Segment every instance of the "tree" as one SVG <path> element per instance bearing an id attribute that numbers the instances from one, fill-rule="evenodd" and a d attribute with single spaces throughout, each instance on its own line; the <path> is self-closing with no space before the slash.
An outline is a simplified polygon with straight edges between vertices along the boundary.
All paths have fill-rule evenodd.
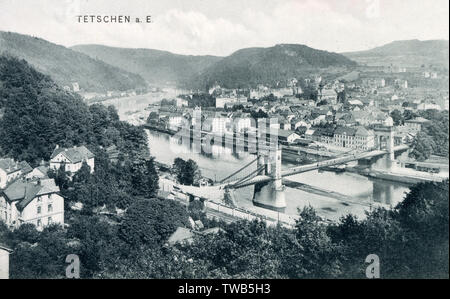
<path id="1" fill-rule="evenodd" d="M 336 277 L 340 272 L 340 265 L 338 251 L 338 247 L 332 243 L 331 239 L 327 234 L 325 225 L 321 223 L 322 219 L 318 216 L 313 208 L 311 206 L 302 208 L 299 214 L 299 218 L 296 222 L 296 230 L 295 235 L 299 245 L 298 249 L 300 257 L 293 270 L 293 274 L 299 278 L 328 277 Z"/>
<path id="2" fill-rule="evenodd" d="M 199 180 L 201 177 L 201 172 L 196 162 L 191 159 L 186 161 L 180 158 L 176 158 L 174 161 L 173 168 L 174 171 L 177 176 L 177 179 L 180 184 L 187 185 L 191 185 L 198 184 Z"/>
<path id="3" fill-rule="evenodd" d="M 130 172 L 131 174 L 132 190 L 132 194 L 136 196 L 141 196 L 146 198 L 150 198 L 156 195 L 159 185 L 158 183 L 159 179 L 154 163 L 154 158 L 146 160 L 140 160 L 136 161 L 132 164 Z"/>
<path id="4" fill-rule="evenodd" d="M 266 119 L 268 118 L 268 114 L 263 111 L 260 108 L 256 113 L 253 109 L 251 112 L 251 117 L 257 121 L 259 119 Z"/>
<path id="5" fill-rule="evenodd" d="M 81 168 L 75 173 L 72 180 L 74 184 L 84 184 L 88 182 L 90 180 L 91 176 L 91 170 L 89 165 L 84 161 L 82 164 Z"/>
<path id="6" fill-rule="evenodd" d="M 63 163 L 57 170 L 51 169 L 49 169 L 48 174 L 49 178 L 53 178 L 54 179 L 56 184 L 60 189 L 64 193 L 69 187 L 71 183 L 70 180 L 70 173 L 66 171 L 65 170 L 65 166 Z"/>
<path id="7" fill-rule="evenodd" d="M 412 144 L 412 150 L 408 156 L 412 157 L 418 161 L 424 161 L 428 159 L 431 155 L 433 153 L 434 141 L 434 140 L 425 133 L 421 131 L 416 136 Z"/>
<path id="8" fill-rule="evenodd" d="M 431 143 L 432 149 L 432 153 L 438 155 L 444 156 L 448 156 L 449 152 L 449 116 L 448 111 L 428 110 L 421 112 L 420 116 L 430 120 L 430 122 L 423 125 L 422 130 L 423 134 L 429 137 L 434 141 Z"/>
<path id="9" fill-rule="evenodd" d="M 399 110 L 395 109 L 395 110 L 391 112 L 390 116 L 392 117 L 395 126 L 399 126 L 404 124 L 404 120 L 403 115 Z"/>
<path id="10" fill-rule="evenodd" d="M 17 244 L 11 256 L 10 265 L 11 277 L 16 279 L 27 278 L 63 278 L 65 273 L 65 258 L 70 251 L 66 244 L 65 232 L 59 225 L 53 225 L 45 228 L 41 233 L 38 233 L 38 240 L 32 244 L 27 241 L 23 241 Z M 14 237 L 20 237 L 20 233 Z"/>
<path id="11" fill-rule="evenodd" d="M 145 246 L 154 247 L 162 244 L 175 231 L 177 227 L 183 227 L 188 224 L 188 217 L 185 208 L 180 204 L 171 200 L 149 199 L 143 199 L 137 201 L 131 206 L 128 209 L 119 230 L 120 237 L 129 244 L 135 247 Z"/>
<path id="12" fill-rule="evenodd" d="M 417 278 L 448 278 L 449 274 L 449 254 L 449 182 L 447 179 L 445 182 L 437 183 L 432 182 L 422 183 L 413 186 L 405 198 L 395 209 L 396 212 L 395 217 L 399 222 L 403 229 L 403 248 L 407 248 L 407 251 L 402 254 L 405 256 L 404 263 L 407 267 L 407 276 Z"/>

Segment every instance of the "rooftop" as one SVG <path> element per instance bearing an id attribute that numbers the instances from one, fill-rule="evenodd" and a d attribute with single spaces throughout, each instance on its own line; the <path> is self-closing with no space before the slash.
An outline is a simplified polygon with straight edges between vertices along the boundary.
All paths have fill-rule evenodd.
<path id="1" fill-rule="evenodd" d="M 60 191 L 59 187 L 55 183 L 54 179 L 43 179 L 31 180 L 19 179 L 14 182 L 7 187 L 3 192 L 3 193 L 9 201 L 20 201 L 16 205 L 19 210 L 21 210 L 27 206 L 36 196 L 47 194 L 55 193 Z"/>
<path id="2" fill-rule="evenodd" d="M 70 148 L 62 148 L 57 146 L 53 152 L 51 156 L 51 159 L 55 158 L 55 157 L 61 153 L 67 158 L 70 162 L 75 163 L 81 162 L 88 159 L 93 158 L 94 158 L 94 154 L 88 150 L 85 146 L 81 146 L 77 147 L 77 146 Z"/>
<path id="3" fill-rule="evenodd" d="M 21 169 L 20 165 L 12 159 L 8 158 L 4 158 L 6 159 L 0 159 L 0 169 L 4 170 L 7 174 L 15 172 Z"/>

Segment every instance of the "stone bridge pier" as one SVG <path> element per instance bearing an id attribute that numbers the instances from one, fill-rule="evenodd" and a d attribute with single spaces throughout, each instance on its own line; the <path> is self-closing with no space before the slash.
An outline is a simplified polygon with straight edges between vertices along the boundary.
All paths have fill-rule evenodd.
<path id="1" fill-rule="evenodd" d="M 272 150 L 267 154 L 258 154 L 257 167 L 262 169 L 257 175 L 266 175 L 270 176 L 274 179 L 268 182 L 255 184 L 254 189 L 253 201 L 254 205 L 265 208 L 277 211 L 284 212 L 286 205 L 285 194 L 284 190 L 285 188 L 282 183 L 281 168 L 282 168 L 281 161 L 282 148 L 277 148 L 276 150 Z"/>
<path id="2" fill-rule="evenodd" d="M 381 150 L 385 150 L 388 152 L 382 156 L 377 159 L 375 159 L 371 165 L 371 169 L 375 170 L 386 171 L 391 171 L 396 165 L 395 159 L 394 142 L 394 136 L 393 127 L 389 126 L 380 126 L 375 128 L 374 133 L 375 131 L 375 145 L 376 149 Z"/>

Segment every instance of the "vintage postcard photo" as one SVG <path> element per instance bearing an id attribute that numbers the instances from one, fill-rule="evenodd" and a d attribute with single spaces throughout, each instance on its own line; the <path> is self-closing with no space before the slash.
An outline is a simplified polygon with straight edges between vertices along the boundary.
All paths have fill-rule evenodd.
<path id="1" fill-rule="evenodd" d="M 0 279 L 183 279 L 173 286 L 173 293 L 207 296 L 222 294 L 268 294 L 275 292 L 274 280 L 305 279 L 449 279 L 449 3 L 445 0 L 103 0 L 0 0 Z M 259 283 L 247 283 L 241 279 L 259 279 Z"/>

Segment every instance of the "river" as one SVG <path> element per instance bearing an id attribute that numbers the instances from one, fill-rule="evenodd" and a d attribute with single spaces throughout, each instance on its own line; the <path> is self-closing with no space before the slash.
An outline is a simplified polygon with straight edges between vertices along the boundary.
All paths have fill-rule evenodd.
<path id="1" fill-rule="evenodd" d="M 343 200 L 316 194 L 317 192 L 307 192 L 302 190 L 285 187 L 287 206 L 285 213 L 290 214 L 297 214 L 297 209 L 309 205 L 313 206 L 317 210 L 319 215 L 328 219 L 335 220 L 344 215 L 351 213 L 361 218 L 365 215 L 364 211 L 379 205 L 387 207 L 394 206 L 403 199 L 409 188 L 405 185 L 393 182 L 373 179 L 353 173 L 337 173 L 317 170 L 288 177 L 290 180 L 314 187 L 311 189 L 329 190 L 343 195 L 347 198 Z M 236 154 L 220 146 L 213 146 L 212 154 L 206 154 L 195 151 L 188 145 L 179 144 L 175 138 L 164 133 L 148 131 L 150 152 L 158 161 L 171 165 L 176 157 L 195 160 L 199 166 L 203 176 L 219 181 L 253 160 L 255 156 L 247 153 L 241 154 Z M 248 187 L 234 191 L 238 206 L 247 207 L 252 205 L 253 187 Z M 248 173 L 256 169 L 256 165 L 252 165 L 247 171 Z M 283 164 L 283 168 L 293 166 L 289 164 Z"/>
<path id="2" fill-rule="evenodd" d="M 405 194 L 409 189 L 407 185 L 393 182 L 369 178 L 353 173 L 337 173 L 317 170 L 292 176 L 288 179 L 313 187 L 308 191 L 285 187 L 287 205 L 285 213 L 290 214 L 297 214 L 298 208 L 310 205 L 315 208 L 320 216 L 332 220 L 336 220 L 345 215 L 351 213 L 363 219 L 365 212 L 376 206 L 393 207 L 403 200 Z M 163 133 L 153 132 L 148 131 L 148 138 L 151 155 L 158 161 L 167 164 L 172 164 L 175 158 L 192 159 L 198 164 L 203 176 L 216 180 L 221 180 L 256 157 L 247 153 L 236 154 L 220 146 L 213 146 L 212 154 L 197 153 L 188 145 L 178 144 L 175 138 Z M 136 120 L 136 115 L 145 115 L 144 109 L 149 103 L 153 103 L 165 97 L 170 98 L 175 91 L 171 91 L 155 94 L 142 95 L 126 99 L 114 99 L 106 101 L 102 104 L 117 106 L 121 120 Z M 253 187 L 248 187 L 234 191 L 238 206 L 247 207 L 252 206 Z M 344 196 L 345 200 L 335 198 L 335 197 L 319 195 L 314 189 L 333 191 Z M 134 111 L 140 111 L 134 115 L 129 113 Z M 284 163 L 283 167 L 293 166 Z"/>

